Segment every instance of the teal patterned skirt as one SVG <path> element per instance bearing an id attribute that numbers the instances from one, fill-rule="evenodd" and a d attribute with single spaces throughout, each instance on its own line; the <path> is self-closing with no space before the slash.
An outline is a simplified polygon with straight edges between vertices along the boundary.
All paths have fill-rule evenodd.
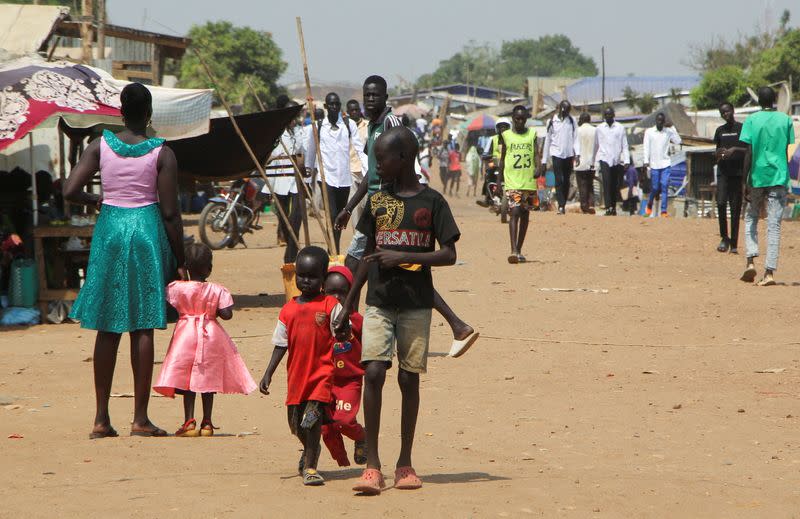
<path id="1" fill-rule="evenodd" d="M 82 328 L 107 332 L 122 333 L 145 329 L 166 329 L 166 285 L 172 278 L 175 262 L 166 234 L 158 203 L 146 206 L 137 208 L 125 208 L 107 205 L 103 205 L 94 230 L 85 282 L 78 295 L 69 317 L 79 321 Z"/>

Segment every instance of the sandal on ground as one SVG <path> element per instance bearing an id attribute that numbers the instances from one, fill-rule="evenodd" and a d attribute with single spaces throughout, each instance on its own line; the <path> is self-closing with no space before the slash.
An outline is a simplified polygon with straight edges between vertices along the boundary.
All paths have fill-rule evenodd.
<path id="1" fill-rule="evenodd" d="M 92 431 L 89 436 L 89 439 L 97 439 L 114 437 L 118 437 L 118 433 L 113 427 L 109 426 L 108 428 L 100 431 Z"/>
<path id="2" fill-rule="evenodd" d="M 200 436 L 205 437 L 210 437 L 214 435 L 214 430 L 219 428 L 213 425 L 211 421 L 204 421 L 201 423 Z"/>
<path id="3" fill-rule="evenodd" d="M 385 486 L 384 478 L 380 470 L 368 468 L 364 470 L 360 479 L 352 489 L 356 492 L 368 495 L 379 495 Z"/>
<path id="4" fill-rule="evenodd" d="M 462 340 L 453 340 L 450 351 L 448 355 L 451 357 L 455 358 L 459 357 L 465 353 L 478 339 L 480 334 L 477 332 L 473 332 L 466 338 Z"/>
<path id="5" fill-rule="evenodd" d="M 526 257 L 521 254 L 517 254 L 517 257 L 518 263 L 524 263 L 527 261 Z"/>
<path id="6" fill-rule="evenodd" d="M 746 269 L 740 278 L 740 280 L 746 282 L 751 283 L 756 279 L 757 271 L 754 265 L 748 265 Z"/>
<path id="7" fill-rule="evenodd" d="M 507 260 L 509 264 L 515 264 L 519 263 L 519 259 L 517 254 L 513 254 L 508 256 Z"/>
<path id="8" fill-rule="evenodd" d="M 175 437 L 197 437 L 200 435 L 200 431 L 196 429 L 196 419 L 190 419 L 185 422 L 175 433 Z"/>
<path id="9" fill-rule="evenodd" d="M 130 436 L 143 437 L 165 437 L 169 434 L 164 430 L 159 428 L 151 424 L 151 427 L 147 429 L 135 430 L 131 430 Z"/>
<path id="10" fill-rule="evenodd" d="M 302 474 L 303 480 L 303 485 L 308 486 L 317 486 L 324 485 L 325 482 L 323 477 L 319 474 L 317 470 L 312 468 L 304 470 Z"/>
<path id="11" fill-rule="evenodd" d="M 774 278 L 770 277 L 765 277 L 758 281 L 757 286 L 765 287 L 768 286 L 775 286 L 776 284 Z"/>
<path id="12" fill-rule="evenodd" d="M 366 440 L 360 440 L 355 442 L 354 455 L 354 460 L 356 464 L 361 465 L 365 465 L 367 460 L 366 453 Z"/>
<path id="13" fill-rule="evenodd" d="M 413 468 L 409 466 L 398 467 L 395 472 L 395 481 L 394 488 L 400 490 L 414 490 L 422 487 L 422 482 Z"/>

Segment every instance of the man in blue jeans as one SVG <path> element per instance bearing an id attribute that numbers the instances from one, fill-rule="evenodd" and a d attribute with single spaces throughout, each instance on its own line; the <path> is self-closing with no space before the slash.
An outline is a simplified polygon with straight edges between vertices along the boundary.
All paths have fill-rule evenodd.
<path id="1" fill-rule="evenodd" d="M 656 125 L 645 131 L 643 143 L 644 153 L 644 166 L 650 170 L 651 184 L 651 190 L 646 209 L 647 216 L 652 215 L 655 197 L 660 193 L 661 207 L 660 213 L 662 217 L 667 216 L 668 200 L 668 188 L 671 170 L 670 144 L 681 145 L 681 139 L 674 127 L 665 127 L 665 116 L 660 111 L 656 116 Z"/>
<path id="2" fill-rule="evenodd" d="M 796 141 L 791 118 L 785 114 L 776 111 L 774 107 L 776 97 L 774 89 L 767 87 L 761 87 L 758 92 L 759 104 L 762 110 L 751 115 L 745 120 L 740 137 L 741 141 L 749 146 L 744 165 L 750 169 L 747 181 L 749 193 L 747 209 L 745 215 L 745 230 L 747 265 L 740 279 L 746 282 L 754 282 L 757 273 L 753 259 L 759 255 L 757 227 L 761 203 L 765 200 L 767 212 L 767 247 L 764 277 L 757 284 L 762 287 L 776 285 L 773 275 L 778 263 L 782 214 L 786 204 L 789 179 L 787 147 Z"/>

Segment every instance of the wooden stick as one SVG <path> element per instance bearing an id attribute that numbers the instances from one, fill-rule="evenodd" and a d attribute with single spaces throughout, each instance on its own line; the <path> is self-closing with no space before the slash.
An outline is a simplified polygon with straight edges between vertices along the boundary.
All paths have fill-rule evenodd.
<path id="1" fill-rule="evenodd" d="M 299 168 L 284 142 L 282 136 L 279 140 L 286 156 L 288 157 L 295 170 L 295 178 L 297 186 L 303 185 L 304 192 L 300 194 L 299 200 L 303 226 L 305 246 L 308 247 L 310 244 L 310 238 L 308 224 L 307 212 L 305 202 L 305 184 L 302 177 L 302 173 Z M 265 106 L 259 97 L 249 78 L 244 79 L 248 85 L 262 112 L 267 110 Z M 317 217 L 319 223 L 322 231 L 325 236 L 327 242 L 328 236 L 322 220 Z M 332 243 L 328 242 L 329 249 Z"/>
<path id="2" fill-rule="evenodd" d="M 306 84 L 308 105 L 310 109 L 312 128 L 311 132 L 316 146 L 317 165 L 322 183 L 322 195 L 325 217 L 324 219 L 327 232 L 330 238 L 330 243 L 335 243 L 332 226 L 330 220 L 330 205 L 328 197 L 328 193 L 321 152 L 319 138 L 317 131 L 317 122 L 315 117 L 313 100 L 304 41 L 301 18 L 297 16 L 296 21 L 298 34 L 302 60 L 303 58 L 304 75 Z M 334 249 L 329 248 L 329 253 L 334 253 Z"/>
<path id="3" fill-rule="evenodd" d="M 220 100 L 226 110 L 234 128 L 260 174 L 264 180 L 274 201 L 280 217 L 284 222 L 291 237 L 295 245 L 299 248 L 299 241 L 280 202 L 274 194 L 273 188 L 262 164 L 261 164 L 241 131 L 223 94 L 219 88 L 216 80 L 206 62 L 196 47 L 192 49 L 204 68 L 212 84 L 217 91 Z"/>

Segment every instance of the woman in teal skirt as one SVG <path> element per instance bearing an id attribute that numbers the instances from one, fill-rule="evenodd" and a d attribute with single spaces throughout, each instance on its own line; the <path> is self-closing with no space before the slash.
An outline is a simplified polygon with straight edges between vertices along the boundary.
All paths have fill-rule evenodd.
<path id="1" fill-rule="evenodd" d="M 118 348 L 122 333 L 130 333 L 131 359 L 134 378 L 135 404 L 131 436 L 165 436 L 166 432 L 149 422 L 148 408 L 154 357 L 153 330 L 166 328 L 166 308 L 165 285 L 178 275 L 182 277 L 184 260 L 181 219 L 177 204 L 177 164 L 175 156 L 162 139 L 148 138 L 146 132 L 152 113 L 152 99 L 149 90 L 139 83 L 131 83 L 123 89 L 120 96 L 123 119 L 126 129 L 116 134 L 106 131 L 88 146 L 64 186 L 64 198 L 73 203 L 98 206 L 99 216 L 93 234 L 86 280 L 69 316 L 81 322 L 81 327 L 97 331 L 93 357 L 96 400 L 96 416 L 90 439 L 118 436 L 111 424 L 108 407 Z M 98 170 L 101 178 L 103 197 L 83 191 Z"/>

